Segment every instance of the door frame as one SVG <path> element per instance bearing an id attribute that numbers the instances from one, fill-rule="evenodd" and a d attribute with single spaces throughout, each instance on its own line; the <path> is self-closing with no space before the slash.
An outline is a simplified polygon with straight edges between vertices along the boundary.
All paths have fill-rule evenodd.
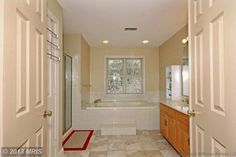
<path id="1" fill-rule="evenodd" d="M 3 145 L 3 102 L 2 98 L 3 86 L 2 87 L 3 83 L 3 61 L 4 45 L 4 0 L 0 0 L 0 150 Z"/>
<path id="2" fill-rule="evenodd" d="M 192 43 L 191 32 L 191 24 L 190 26 L 191 20 L 191 3 L 190 1 L 192 0 L 188 0 L 188 41 L 189 39 L 188 43 L 189 47 L 188 45 L 189 63 L 189 100 L 193 99 L 192 98 L 192 65 L 193 67 L 192 62 L 191 55 L 192 57 L 191 48 Z M 193 141 L 191 137 L 193 136 L 192 128 L 193 126 L 193 119 L 191 116 L 190 119 L 189 124 L 190 122 L 189 129 L 190 145 L 190 154 L 194 153 L 193 152 Z M 192 108 L 192 106 L 191 102 L 193 101 L 189 101 L 189 109 L 191 112 Z"/>
<path id="3" fill-rule="evenodd" d="M 60 80 L 61 73 L 60 75 L 61 64 L 63 63 L 61 59 L 61 62 L 57 63 L 55 70 L 57 71 L 57 87 L 58 85 L 56 92 L 56 100 L 55 104 L 59 104 L 53 107 L 54 110 L 52 111 L 53 113 L 52 117 L 53 116 L 55 117 L 55 121 L 54 126 L 55 124 L 54 131 L 54 138 L 58 140 L 57 141 L 53 141 L 55 142 L 59 142 L 55 146 L 53 142 L 52 145 L 51 148 L 53 148 L 53 150 L 56 154 L 56 156 L 59 152 L 60 141 L 60 107 L 61 103 L 60 94 L 61 87 Z M 56 22 L 58 37 L 59 35 L 59 48 L 61 43 L 60 38 L 60 34 L 59 21 L 55 15 L 48 9 L 47 12 L 47 16 L 48 16 Z M 59 56 L 61 56 L 61 49 L 59 49 Z M 50 58 L 47 57 L 47 62 Z M 48 144 L 48 148 L 50 148 L 49 145 L 49 141 Z M 47 108 L 48 106 L 48 110 L 49 108 L 49 104 L 48 104 Z M 47 76 L 47 80 L 48 82 L 48 78 Z M 49 149 L 48 151 L 50 151 Z M 48 68 L 48 65 L 47 66 Z"/>

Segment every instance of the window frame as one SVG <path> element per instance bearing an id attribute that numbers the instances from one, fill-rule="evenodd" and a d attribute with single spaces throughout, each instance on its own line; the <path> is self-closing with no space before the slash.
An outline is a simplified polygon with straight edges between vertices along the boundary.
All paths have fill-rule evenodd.
<path id="1" fill-rule="evenodd" d="M 104 91 L 105 95 L 109 95 L 124 96 L 129 95 L 136 96 L 145 95 L 145 57 L 143 56 L 105 56 L 104 59 Z M 108 63 L 109 59 L 122 59 L 123 61 L 123 76 L 124 80 L 123 85 L 123 92 L 121 93 L 108 93 L 107 89 L 108 77 Z M 140 59 L 141 61 L 141 79 L 142 77 L 141 86 L 141 92 L 139 93 L 127 93 L 126 90 L 127 86 L 125 85 L 127 84 L 126 63 L 127 59 Z"/>

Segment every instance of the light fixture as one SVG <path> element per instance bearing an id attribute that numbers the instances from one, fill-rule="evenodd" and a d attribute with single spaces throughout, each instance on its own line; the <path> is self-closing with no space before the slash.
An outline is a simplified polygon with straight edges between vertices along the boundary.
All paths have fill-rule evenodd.
<path id="1" fill-rule="evenodd" d="M 108 44 L 110 42 L 107 40 L 102 41 L 103 44 Z"/>
<path id="2" fill-rule="evenodd" d="M 144 44 L 148 44 L 150 42 L 147 40 L 143 40 L 142 43 Z"/>

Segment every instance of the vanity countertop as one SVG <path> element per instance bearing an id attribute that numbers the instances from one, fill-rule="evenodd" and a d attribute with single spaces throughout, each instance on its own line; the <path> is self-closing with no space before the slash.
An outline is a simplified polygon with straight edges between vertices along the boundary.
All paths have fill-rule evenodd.
<path id="1" fill-rule="evenodd" d="M 176 101 L 166 100 L 162 100 L 164 101 L 160 101 L 160 103 L 169 107 L 173 109 L 186 115 L 188 115 L 189 105 L 181 101 Z"/>

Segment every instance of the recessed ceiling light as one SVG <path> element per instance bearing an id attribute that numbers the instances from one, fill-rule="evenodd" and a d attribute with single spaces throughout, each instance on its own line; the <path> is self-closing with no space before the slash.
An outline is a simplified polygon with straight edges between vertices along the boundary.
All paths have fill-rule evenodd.
<path id="1" fill-rule="evenodd" d="M 102 41 L 103 44 L 108 44 L 110 42 L 107 40 Z"/>
<path id="2" fill-rule="evenodd" d="M 147 40 L 143 40 L 142 43 L 144 44 L 148 44 L 150 42 Z"/>

